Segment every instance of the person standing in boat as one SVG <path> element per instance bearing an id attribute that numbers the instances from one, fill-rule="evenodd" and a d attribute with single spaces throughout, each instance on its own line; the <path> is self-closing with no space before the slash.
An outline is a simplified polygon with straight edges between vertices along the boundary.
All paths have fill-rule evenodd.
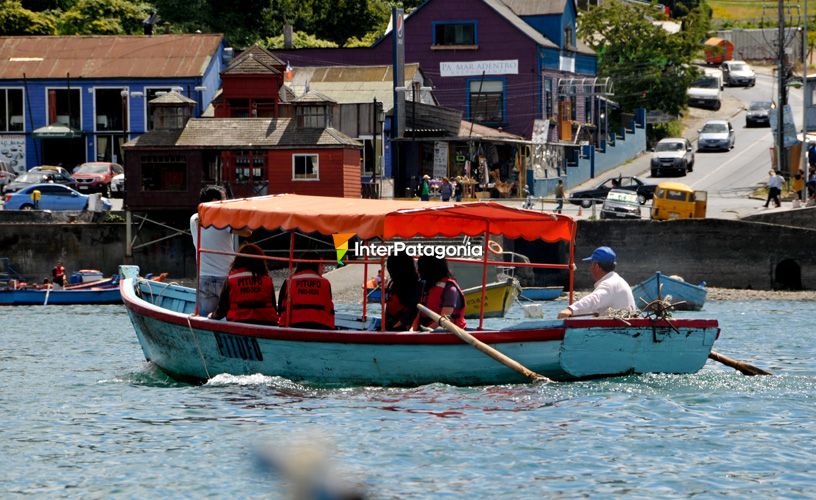
<path id="1" fill-rule="evenodd" d="M 278 308 L 281 315 L 280 322 L 281 326 L 289 326 L 299 328 L 322 329 L 335 329 L 335 315 L 330 282 L 322 276 L 322 265 L 316 252 L 308 252 L 300 256 L 304 261 L 298 263 L 295 271 L 283 284 L 279 295 Z"/>
<path id="2" fill-rule="evenodd" d="M 418 271 L 422 287 L 421 303 L 438 314 L 449 317 L 453 323 L 461 328 L 466 328 L 466 323 L 464 318 L 465 304 L 464 295 L 459 285 L 453 278 L 449 270 L 445 259 L 431 256 L 421 256 L 418 260 Z M 433 329 L 439 327 L 437 323 L 419 313 L 415 319 L 412 330 L 418 330 L 422 327 Z"/>
<path id="3" fill-rule="evenodd" d="M 605 315 L 609 309 L 624 309 L 632 311 L 637 310 L 631 288 L 623 278 L 615 272 L 616 264 L 616 253 L 609 247 L 603 246 L 595 249 L 590 257 L 582 260 L 590 262 L 590 270 L 592 277 L 596 280 L 593 292 L 559 312 L 557 318 L 562 319 L 578 315 Z"/>
<path id="4" fill-rule="evenodd" d="M 65 281 L 65 269 L 63 265 L 62 261 L 58 261 L 55 266 L 51 272 L 52 276 L 51 283 L 57 284 L 61 286 L 65 286 L 66 282 Z"/>
<path id="5" fill-rule="evenodd" d="M 199 316 L 206 316 L 216 308 L 234 258 L 231 253 L 235 252 L 236 244 L 236 236 L 249 237 L 253 232 L 248 229 L 238 229 L 209 227 L 201 229 L 201 249 L 212 250 L 230 253 L 226 254 L 205 252 L 200 252 L 199 274 L 197 308 Z M 219 186 L 207 186 L 200 193 L 200 203 L 226 200 L 226 193 Z M 199 216 L 197 212 L 190 217 L 190 229 L 195 249 L 198 254 L 199 246 L 198 238 L 199 228 Z"/>
<path id="6" fill-rule="evenodd" d="M 254 257 L 255 256 L 263 257 L 264 253 L 260 247 L 254 244 L 248 243 L 241 246 L 233 262 L 216 308 L 209 316 L 214 319 L 221 319 L 226 317 L 227 321 L 231 321 L 265 325 L 278 325 L 278 315 L 275 303 L 275 294 L 274 285 L 269 275 L 265 259 Z"/>
<path id="7" fill-rule="evenodd" d="M 402 331 L 410 329 L 417 314 L 417 304 L 421 297 L 420 283 L 413 258 L 402 252 L 388 257 L 386 264 L 389 276 L 386 288 L 386 298 L 384 319 L 385 323 L 385 329 L 389 331 Z"/>

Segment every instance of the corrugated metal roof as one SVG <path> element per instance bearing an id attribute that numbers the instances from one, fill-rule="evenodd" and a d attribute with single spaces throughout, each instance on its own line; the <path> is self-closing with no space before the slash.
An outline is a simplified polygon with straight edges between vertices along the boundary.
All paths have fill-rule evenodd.
<path id="1" fill-rule="evenodd" d="M 174 91 L 170 91 L 172 92 L 167 92 L 149 101 L 151 105 L 152 104 L 197 104 L 196 101 L 180 94 L 181 93 Z"/>
<path id="2" fill-rule="evenodd" d="M 167 146 L 209 148 L 265 148 L 335 146 L 349 146 L 362 147 L 362 144 L 333 128 L 319 129 L 297 128 L 295 120 L 287 118 L 272 119 L 268 118 L 204 118 L 189 120 L 181 133 L 173 143 L 168 144 L 168 139 L 172 136 L 162 131 L 150 131 L 130 142 L 128 146 L 146 147 Z"/>
<path id="3" fill-rule="evenodd" d="M 28 79 L 65 78 L 68 73 L 73 78 L 165 78 L 202 76 L 223 39 L 221 34 L 170 34 L 150 36 L 28 36 L 0 37 L 0 79 L 21 79 L 24 72 Z"/>
<path id="4" fill-rule="evenodd" d="M 243 52 L 233 60 L 224 72 L 226 74 L 280 74 L 280 71 L 274 66 L 285 66 L 282 61 L 266 50 L 256 44 Z"/>
<path id="5" fill-rule="evenodd" d="M 518 16 L 550 15 L 557 14 L 561 14 L 564 10 L 567 0 L 503 0 L 501 1 Z"/>
<path id="6" fill-rule="evenodd" d="M 335 100 L 321 93 L 314 90 L 311 90 L 306 93 L 295 99 L 291 102 L 300 103 L 333 103 L 337 104 Z"/>

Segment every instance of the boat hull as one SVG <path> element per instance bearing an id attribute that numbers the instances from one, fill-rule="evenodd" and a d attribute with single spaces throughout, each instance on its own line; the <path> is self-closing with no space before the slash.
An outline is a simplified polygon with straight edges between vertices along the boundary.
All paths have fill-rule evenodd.
<path id="1" fill-rule="evenodd" d="M 667 276 L 657 271 L 656 274 L 633 287 L 633 295 L 639 308 L 643 309 L 647 304 L 660 298 L 671 296 L 671 303 L 676 310 L 702 310 L 707 296 L 707 291 L 704 286 L 696 285 Z"/>
<path id="2" fill-rule="evenodd" d="M 555 300 L 563 293 L 563 286 L 549 286 L 547 287 L 525 287 L 521 289 L 520 298 L 535 301 L 542 301 Z"/>
<path id="3" fill-rule="evenodd" d="M 195 293 L 172 284 L 159 287 L 128 279 L 121 282 L 122 296 L 146 358 L 171 376 L 185 380 L 205 380 L 221 373 L 244 375 L 259 373 L 322 385 L 416 386 L 432 383 L 459 385 L 482 385 L 527 382 L 525 378 L 445 331 L 425 332 L 381 332 L 376 330 L 379 321 L 358 322 L 359 329 L 324 331 L 260 326 L 212 320 L 191 315 Z M 564 380 L 649 372 L 694 373 L 703 366 L 719 331 L 715 320 L 679 320 L 670 325 L 664 321 L 630 320 L 630 327 L 619 320 L 574 320 L 530 321 L 501 330 L 471 332 L 476 337 L 535 371 L 553 379 Z M 338 325 L 351 325 L 356 321 L 338 318 Z"/>
<path id="4" fill-rule="evenodd" d="M 105 288 L 107 289 L 91 290 L 86 289 L 76 290 L 36 290 L 32 289 L 14 290 L 6 290 L 0 291 L 0 305 L 69 305 L 92 304 L 115 304 L 122 303 L 121 295 L 118 288 Z"/>

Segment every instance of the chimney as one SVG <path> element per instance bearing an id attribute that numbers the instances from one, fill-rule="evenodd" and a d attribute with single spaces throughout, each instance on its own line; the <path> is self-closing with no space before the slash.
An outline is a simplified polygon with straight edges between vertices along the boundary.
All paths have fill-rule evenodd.
<path id="1" fill-rule="evenodd" d="M 287 50 L 293 49 L 293 26 L 289 24 L 285 24 L 283 28 L 284 43 L 283 48 Z"/>

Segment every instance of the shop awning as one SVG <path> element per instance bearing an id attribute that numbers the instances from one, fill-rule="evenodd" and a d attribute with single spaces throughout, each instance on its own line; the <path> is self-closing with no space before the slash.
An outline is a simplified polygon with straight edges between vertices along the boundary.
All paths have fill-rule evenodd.
<path id="1" fill-rule="evenodd" d="M 36 139 L 75 139 L 83 137 L 83 132 L 67 125 L 60 123 L 54 123 L 52 124 L 32 130 L 32 136 Z"/>

